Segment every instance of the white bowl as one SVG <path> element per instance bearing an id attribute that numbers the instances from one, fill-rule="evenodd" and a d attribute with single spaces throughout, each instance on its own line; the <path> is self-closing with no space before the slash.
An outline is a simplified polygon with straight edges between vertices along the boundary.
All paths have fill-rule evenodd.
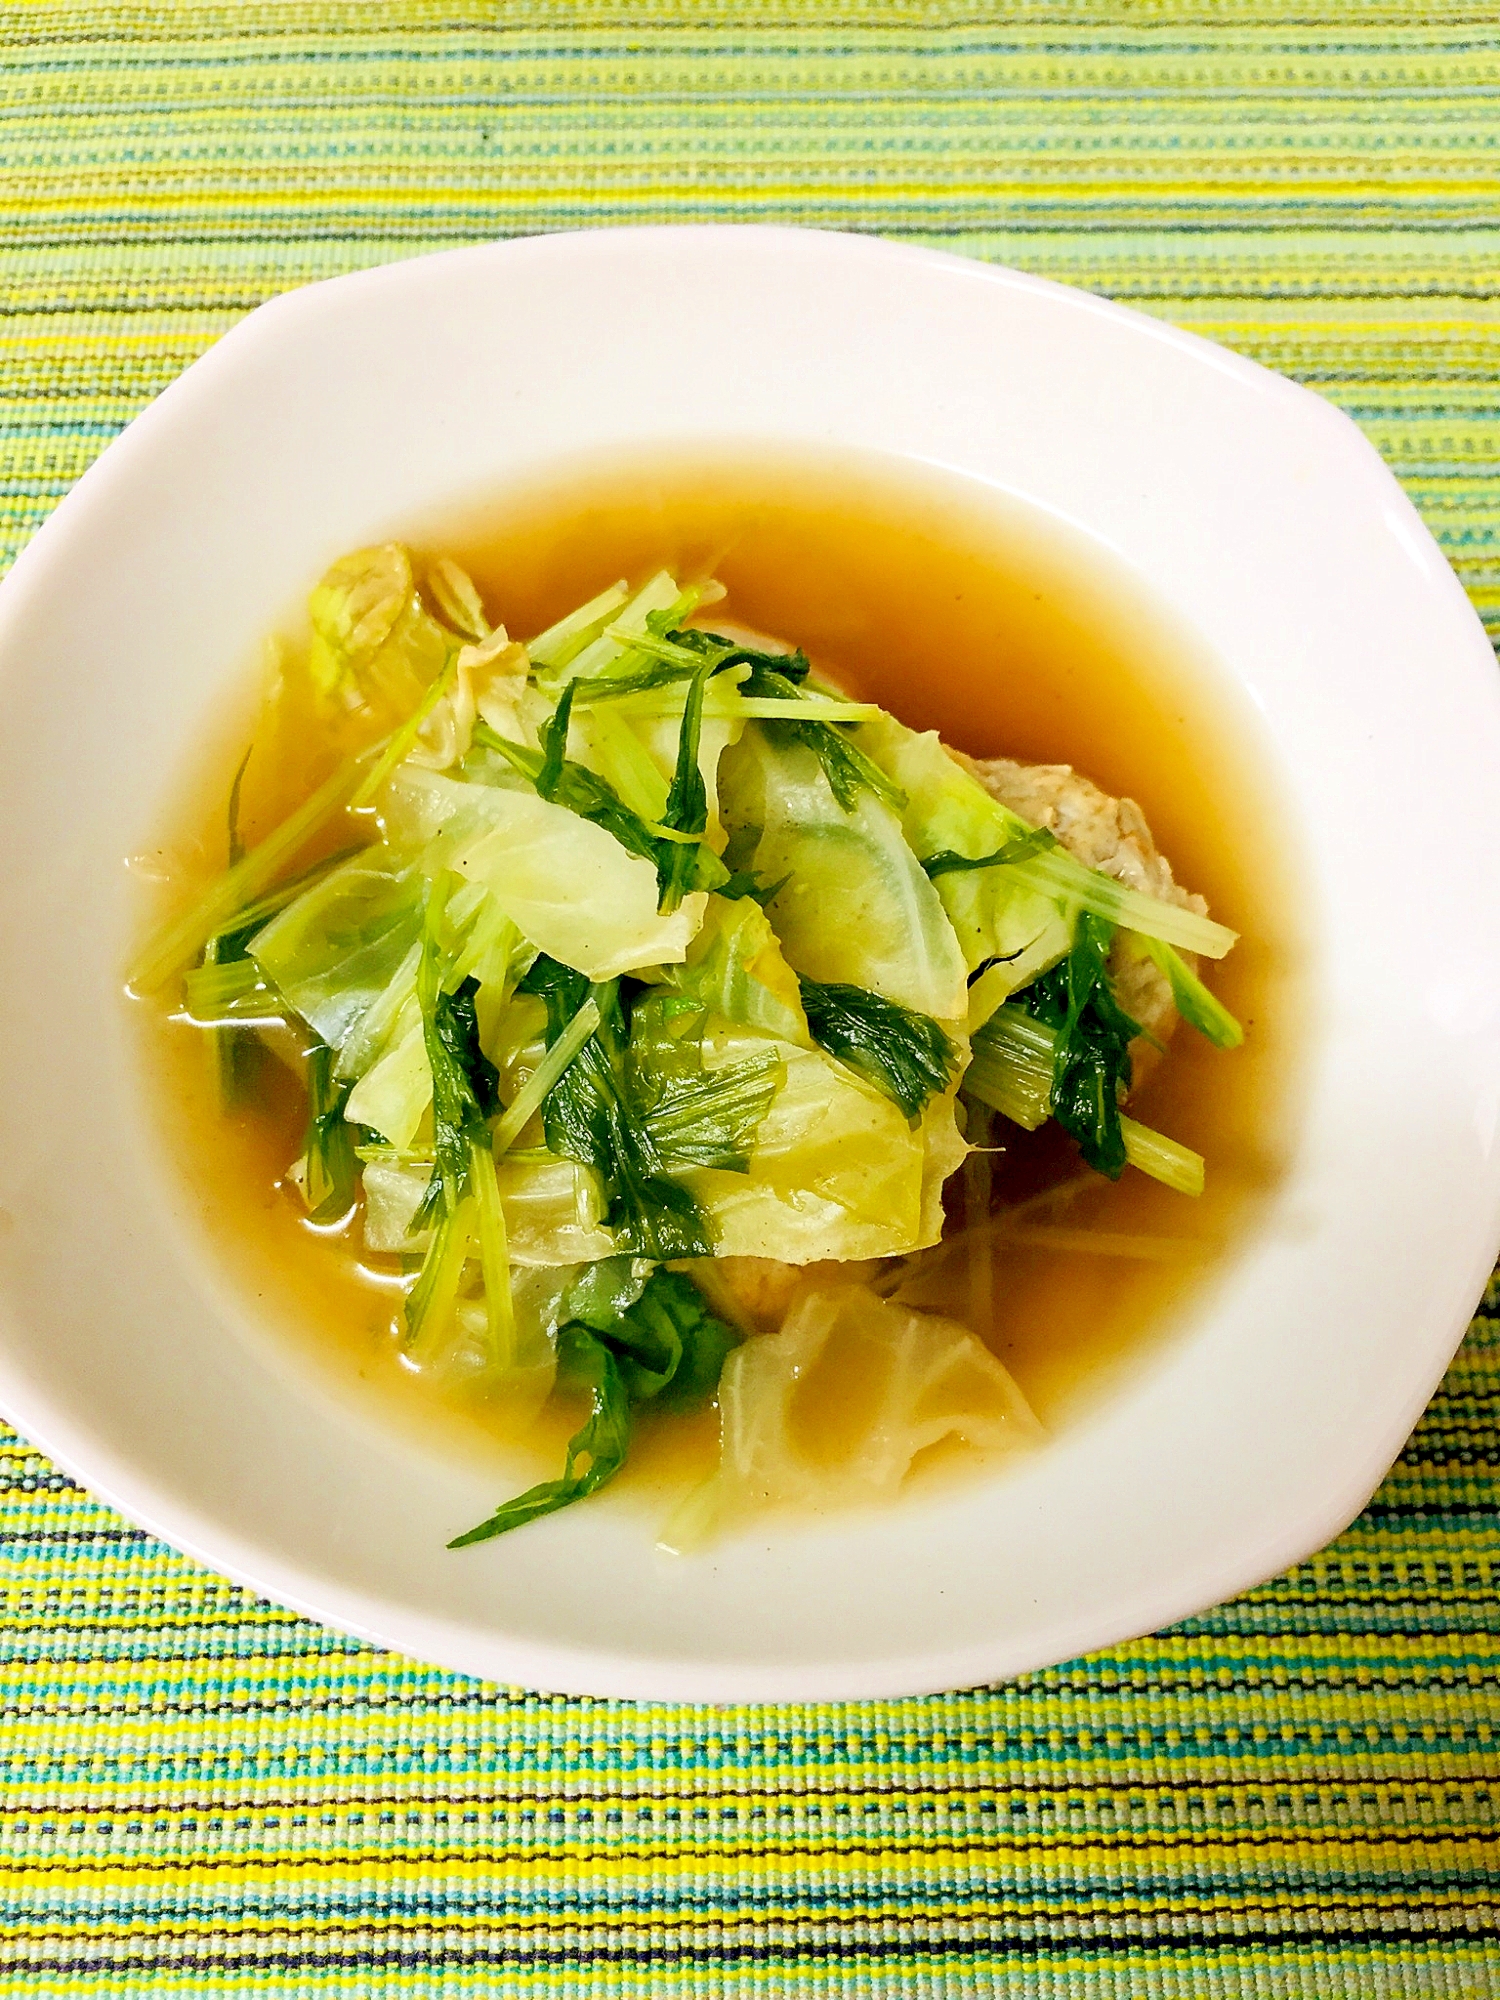
<path id="1" fill-rule="evenodd" d="M 0 1406 L 23 1432 L 127 1516 L 260 1593 L 412 1655 L 489 1678 L 602 1695 L 718 1699 L 888 1696 L 995 1680 L 1163 1625 L 1253 1584 L 1309 1553 L 1354 1516 L 1400 1447 L 1449 1359 L 1491 1265 L 1500 1226 L 1500 680 L 1479 623 L 1417 516 L 1355 426 L 1313 395 L 1191 335 L 1039 279 L 851 236 L 698 227 L 553 236 L 429 257 L 306 288 L 254 312 L 157 400 L 61 503 L 0 590 Z M 1137 571 L 1259 708 L 1288 776 L 1316 927 L 1315 1014 L 1295 1157 L 1253 1242 L 1174 1348 L 1097 1413 L 1010 1474 L 877 1514 L 737 1539 L 698 1561 L 663 1561 L 638 1511 L 584 1506 L 459 1559 L 441 1544 L 495 1501 L 494 1484 L 302 1389 L 178 1226 L 140 1106 L 118 992 L 132 912 L 124 868 L 255 642 L 332 556 L 454 498 L 519 479 L 581 449 L 724 440 L 864 447 L 955 469 L 1074 521 Z"/>

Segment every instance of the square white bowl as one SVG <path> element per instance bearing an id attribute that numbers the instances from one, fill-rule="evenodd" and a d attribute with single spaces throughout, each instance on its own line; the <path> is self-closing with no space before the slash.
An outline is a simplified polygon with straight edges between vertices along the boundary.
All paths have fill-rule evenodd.
<path id="1" fill-rule="evenodd" d="M 0 589 L 0 1404 L 20 1430 L 129 1517 L 269 1597 L 413 1655 L 482 1676 L 566 1691 L 709 1700 L 886 1696 L 983 1682 L 1034 1668 L 1187 1616 L 1307 1555 L 1355 1515 L 1404 1441 L 1460 1339 L 1500 1236 L 1500 676 L 1479 623 L 1416 514 L 1355 426 L 1313 395 L 1193 336 L 1044 280 L 865 239 L 770 228 L 619 230 L 510 242 L 398 264 L 291 293 L 249 316 L 150 407 L 67 496 Z M 1295 1152 L 1256 1237 L 1172 1351 L 1085 1423 L 1001 1478 L 795 1533 L 743 1534 L 696 1561 L 663 1562 L 634 1511 L 579 1507 L 461 1558 L 442 1554 L 446 1537 L 494 1503 L 493 1485 L 305 1392 L 253 1332 L 254 1312 L 179 1230 L 142 1103 L 118 996 L 132 910 L 123 866 L 258 638 L 334 556 L 466 496 L 524 481 L 578 452 L 734 443 L 879 451 L 972 478 L 1075 523 L 1139 574 L 1258 708 L 1291 783 L 1316 927 L 1315 1014 Z"/>

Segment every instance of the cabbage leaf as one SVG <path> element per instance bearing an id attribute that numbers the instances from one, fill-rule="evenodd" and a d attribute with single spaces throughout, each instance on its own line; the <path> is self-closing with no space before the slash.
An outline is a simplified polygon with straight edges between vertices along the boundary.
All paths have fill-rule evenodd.
<path id="1" fill-rule="evenodd" d="M 270 982 L 328 1046 L 339 1050 L 395 976 L 420 932 L 426 885 L 418 869 L 386 848 L 366 851 L 318 879 L 252 938 L 248 952 Z"/>
<path id="2" fill-rule="evenodd" d="M 962 1020 L 967 1014 L 966 964 L 936 887 L 924 874 L 892 807 L 866 790 L 858 793 L 851 812 L 840 806 L 814 753 L 803 744 L 775 745 L 757 724 L 725 758 L 721 771 L 721 809 L 729 829 L 759 829 L 753 864 L 763 879 L 781 884 L 765 906 L 789 964 L 800 974 L 823 983 L 862 987 L 937 1020 Z"/>
<path id="3" fill-rule="evenodd" d="M 928 872 L 960 944 L 968 971 L 1016 960 L 1044 936 L 1055 941 L 1058 955 L 1067 949 L 1071 927 L 1059 927 L 1056 893 L 1041 892 L 1017 876 L 1015 864 L 995 866 L 989 858 L 1013 850 L 1017 860 L 1026 861 L 1037 851 L 1028 844 L 1036 831 L 988 795 L 949 755 L 935 732 L 918 733 L 885 716 L 861 729 L 860 738 L 874 759 L 899 781 L 908 799 L 902 818 L 904 835 Z M 976 868 L 952 865 L 967 857 L 984 857 L 987 864 Z M 997 992 L 994 1005 L 1006 996 Z"/>
<path id="4" fill-rule="evenodd" d="M 802 1294 L 779 1332 L 745 1341 L 725 1362 L 719 1390 L 722 1434 L 719 1501 L 732 1508 L 887 1499 L 897 1492 L 921 1455 L 949 1441 L 985 1452 L 1014 1450 L 1039 1442 L 1043 1431 L 1011 1376 L 976 1336 L 962 1325 L 879 1298 L 866 1286 L 844 1282 L 813 1286 Z"/>
<path id="5" fill-rule="evenodd" d="M 1021 921 L 1008 907 L 1014 894 L 1027 890 L 1066 909 L 1086 910 L 1112 924 L 1188 951 L 1219 959 L 1234 945 L 1236 932 L 1190 909 L 1143 894 L 1082 863 L 1055 842 L 1006 864 L 938 873 L 938 887 L 958 926 L 972 966 L 1015 947 L 1004 942 Z M 925 860 L 943 855 L 955 859 L 988 858 L 1014 843 L 1028 840 L 1038 830 L 991 796 L 946 750 L 935 732 L 916 733 L 885 713 L 859 730 L 860 741 L 877 764 L 900 782 L 908 799 L 903 822 L 913 849 Z"/>
<path id="6" fill-rule="evenodd" d="M 627 852 L 613 835 L 568 809 L 533 794 L 466 785 L 480 797 L 464 804 L 484 822 L 482 832 L 446 841 L 446 863 L 469 880 L 483 885 L 525 938 L 550 957 L 599 982 L 642 967 L 681 961 L 702 919 L 706 900 L 702 892 L 686 895 L 676 911 L 659 913 L 656 869 L 651 861 Z"/>
<path id="7" fill-rule="evenodd" d="M 704 1042 L 709 1070 L 733 1067 L 768 1049 L 780 1056 L 785 1079 L 766 1112 L 742 1174 L 705 1167 L 687 1169 L 680 1177 L 708 1216 L 717 1255 L 768 1257 L 791 1263 L 899 1255 L 936 1241 L 942 1231 L 941 1203 L 933 1195 L 966 1150 L 956 1128 L 952 1094 L 933 1099 L 916 1128 L 889 1098 L 823 1052 L 724 1025 L 714 1027 Z"/>
<path id="8" fill-rule="evenodd" d="M 812 1045 L 798 979 L 788 966 L 768 917 L 753 899 L 726 900 L 722 895 L 711 895 L 703 922 L 681 965 L 661 969 L 662 982 L 725 1021 L 808 1047 Z"/>

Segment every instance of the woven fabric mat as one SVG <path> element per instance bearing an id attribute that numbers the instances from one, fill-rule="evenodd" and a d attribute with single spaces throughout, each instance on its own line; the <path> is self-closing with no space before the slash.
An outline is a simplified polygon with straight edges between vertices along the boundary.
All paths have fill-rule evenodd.
<path id="1" fill-rule="evenodd" d="M 128 1527 L 16 1439 L 3 1452 L 4 1825 L 0 1991 L 20 1994 L 585 1995 L 1466 1996 L 1500 1995 L 1497 1817 L 1500 1300 L 1493 1300 L 1397 1468 L 1354 1528 L 1297 1571 L 1182 1627 L 1005 1687 L 873 1705 L 698 1710 L 560 1699 L 478 1684 L 368 1649 L 253 1599 Z M 1211 335 L 1315 386 L 1351 412 L 1397 470 L 1483 613 L 1500 626 L 1500 411 L 1494 295 L 1500 276 L 1500 38 L 1493 4 L 1017 0 L 1003 7 L 750 0 L 503 4 L 13 0 L 0 11 L 0 552 L 7 559 L 118 428 L 240 314 L 282 288 L 360 265 L 495 235 L 640 220 L 777 219 L 923 240 L 1093 287 Z"/>

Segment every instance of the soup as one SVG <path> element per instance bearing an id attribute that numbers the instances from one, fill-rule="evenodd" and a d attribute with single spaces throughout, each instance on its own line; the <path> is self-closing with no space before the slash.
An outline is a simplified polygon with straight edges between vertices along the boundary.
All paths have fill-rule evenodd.
<path id="1" fill-rule="evenodd" d="M 540 632 L 618 579 L 715 577 L 726 594 L 695 620 L 802 648 L 819 683 L 975 757 L 1071 765 L 1112 796 L 1135 799 L 1173 870 L 1241 940 L 1211 971 L 1215 994 L 1246 1028 L 1244 1045 L 1227 1053 L 1183 1028 L 1129 1101 L 1130 1117 L 1166 1133 L 1207 1161 L 1203 1193 L 1190 1198 L 1130 1167 L 1115 1181 L 1081 1169 L 1076 1145 L 1051 1121 L 1035 1131 L 986 1115 L 983 1152 L 949 1182 L 947 1237 L 968 1230 L 957 1251 L 930 1250 L 908 1276 L 908 1302 L 978 1332 L 1049 1432 L 1075 1422 L 1179 1328 L 1248 1235 L 1284 1152 L 1293 1068 L 1298 942 L 1281 813 L 1254 724 L 1194 648 L 1102 550 L 1014 503 L 929 473 L 856 460 L 737 457 L 725 464 L 679 457 L 648 467 L 594 466 L 408 532 L 418 563 L 448 556 L 471 575 L 490 617 L 518 638 Z M 155 1099 L 187 1201 L 267 1324 L 342 1394 L 360 1394 L 437 1449 L 481 1455 L 504 1484 L 520 1465 L 545 1477 L 579 1423 L 579 1398 L 560 1395 L 518 1427 L 513 1408 L 473 1383 L 437 1385 L 412 1367 L 396 1332 L 410 1270 L 363 1247 L 358 1215 L 318 1228 L 287 1178 L 308 1121 L 304 1083 L 268 1046 L 235 1037 L 238 1088 L 225 1102 L 223 1041 L 186 1023 L 171 989 L 137 1010 Z M 294 672 L 261 714 L 238 784 L 238 839 L 250 846 L 292 813 L 358 739 L 358 726 L 313 710 Z M 181 906 L 225 863 L 225 806 L 245 744 L 208 757 L 166 831 L 178 864 L 163 899 Z M 643 1405 L 619 1489 L 685 1489 L 714 1466 L 719 1414 L 711 1401 L 671 1418 Z M 797 1417 L 807 1451 L 836 1462 L 855 1396 L 847 1371 L 813 1371 Z M 974 1456 L 945 1448 L 921 1454 L 920 1471 Z"/>

